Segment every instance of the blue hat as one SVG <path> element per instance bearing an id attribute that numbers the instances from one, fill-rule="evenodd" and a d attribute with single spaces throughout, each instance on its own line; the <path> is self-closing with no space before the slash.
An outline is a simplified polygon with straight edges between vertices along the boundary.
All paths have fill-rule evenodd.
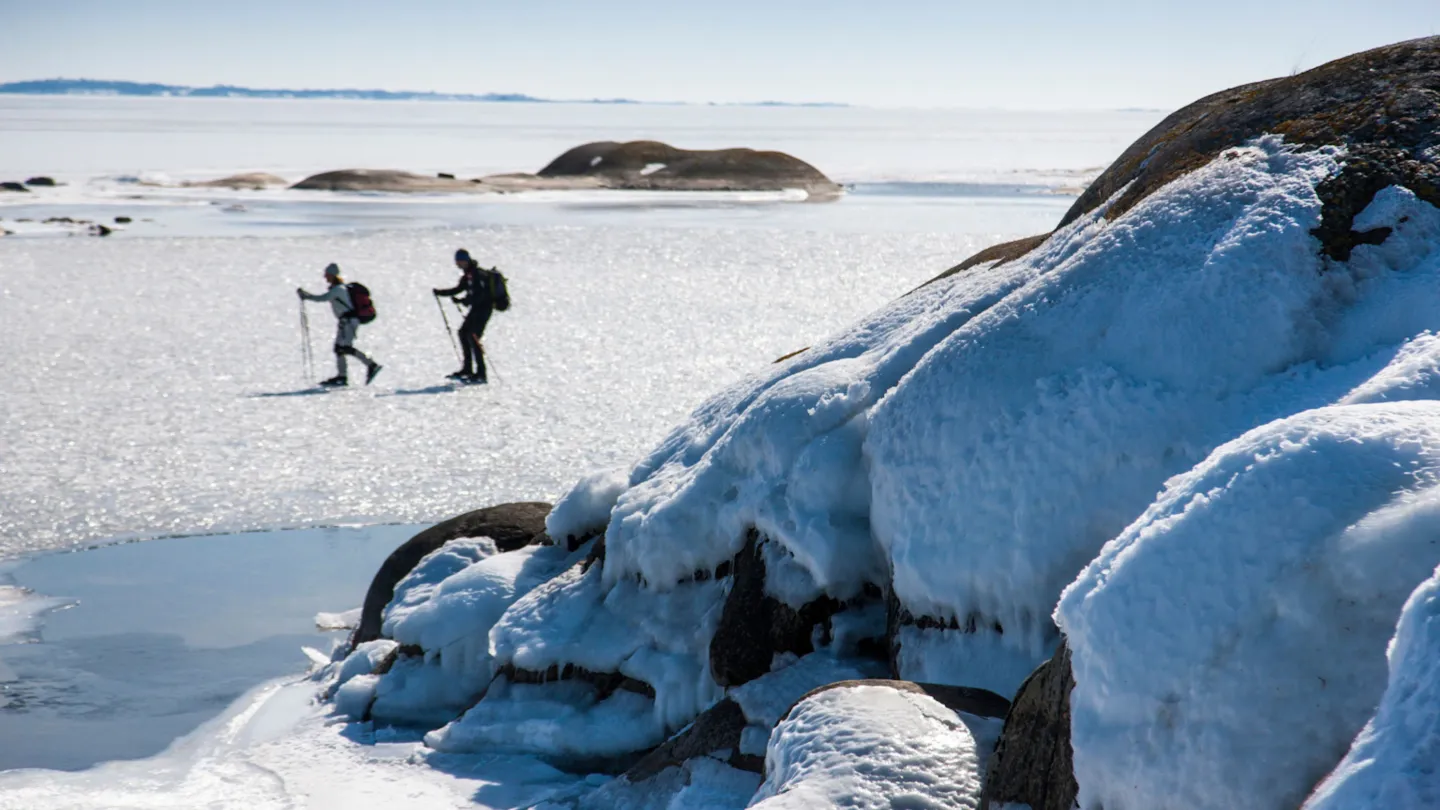
<path id="1" fill-rule="evenodd" d="M 331 263 L 326 266 L 324 271 L 326 275 L 340 277 L 340 269 L 336 263 Z"/>
<path id="2" fill-rule="evenodd" d="M 463 249 L 458 249 L 455 254 L 455 261 L 470 261 L 471 257 L 467 250 Z"/>

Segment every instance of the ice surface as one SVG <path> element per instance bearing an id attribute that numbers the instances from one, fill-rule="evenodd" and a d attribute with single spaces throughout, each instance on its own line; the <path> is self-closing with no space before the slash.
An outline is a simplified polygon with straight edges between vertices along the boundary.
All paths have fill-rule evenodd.
<path id="1" fill-rule="evenodd" d="M 37 595 L 28 589 L 3 583 L 4 571 L 0 571 L 0 645 L 23 641 L 34 633 L 46 613 L 74 603 L 62 598 Z"/>
<path id="2" fill-rule="evenodd" d="M 375 808 L 427 810 L 445 806 L 505 810 L 535 803 L 551 793 L 573 787 L 578 780 L 532 759 L 502 756 L 458 757 L 427 753 L 416 742 L 392 741 L 365 725 L 339 726 L 327 721 L 325 708 L 311 705 L 312 684 L 276 682 L 255 688 L 222 715 L 152 759 L 105 764 L 76 774 L 34 769 L 0 772 L 0 808 L 7 810 L 82 810 L 124 807 L 185 810 L 200 807 L 282 810 L 295 807 L 335 810 Z"/>
<path id="3" fill-rule="evenodd" d="M 6 288 L 0 299 L 0 404 L 0 557 L 118 537 L 304 525 L 436 520 L 491 503 L 553 497 L 583 473 L 627 463 L 714 387 L 803 345 L 924 279 L 992 237 L 888 235 L 629 227 L 526 227 L 305 238 L 0 241 Z M 372 289 L 381 317 L 361 330 L 358 345 L 386 365 L 373 386 L 321 394 L 301 379 L 296 285 L 314 285 L 330 260 Z M 516 307 L 492 319 L 486 338 L 494 385 L 457 389 L 441 379 L 456 363 L 429 289 L 455 281 L 449 257 L 462 244 L 508 274 Z M 318 371 L 329 375 L 334 321 L 327 311 L 312 307 L 311 324 Z"/>
<path id="4" fill-rule="evenodd" d="M 353 166 L 470 175 L 495 172 L 536 171 L 569 148 L 604 137 L 611 140 L 656 139 L 689 149 L 745 147 L 788 151 L 839 180 L 973 180 L 1075 184 L 1094 174 L 1166 114 L 1161 111 L 1007 111 L 659 105 L 412 103 L 330 100 L 319 103 L 287 100 L 11 96 L 0 97 L 0 174 L 22 179 L 42 170 L 66 182 L 104 174 L 206 179 L 262 169 L 295 180 L 316 172 Z"/>
<path id="5" fill-rule="evenodd" d="M 1440 760 L 1440 570 L 1412 593 L 1403 610 L 1397 631 L 1388 651 L 1389 681 L 1377 712 L 1357 738 L 1347 756 L 1304 805 L 1305 810 L 1421 810 L 1440 806 L 1440 781 L 1434 764 Z"/>
<path id="6" fill-rule="evenodd" d="M 1385 650 L 1405 598 L 1440 561 L 1440 487 L 1440 403 L 1429 401 L 1327 407 L 1266 425 L 1226 444 L 1195 469 L 1175 478 L 1149 510 L 1113 542 L 1066 591 L 1056 614 L 1070 641 L 1076 686 L 1071 698 L 1074 759 L 1082 807 L 1132 808 L 1168 806 L 1199 808 L 1298 806 L 1312 786 L 1332 768 L 1373 713 L 1385 687 Z"/>
<path id="7" fill-rule="evenodd" d="M 975 741 L 958 714 L 926 696 L 879 686 L 860 686 L 826 691 L 799 705 L 773 733 L 766 756 L 766 779 L 749 806 L 760 808 L 920 808 L 975 808 L 979 805 L 980 775 Z"/>

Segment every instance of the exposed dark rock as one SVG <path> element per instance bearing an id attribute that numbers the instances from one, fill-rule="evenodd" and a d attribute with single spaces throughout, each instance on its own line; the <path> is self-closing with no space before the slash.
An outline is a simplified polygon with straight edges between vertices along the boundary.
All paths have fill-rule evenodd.
<path id="1" fill-rule="evenodd" d="M 1006 717 L 1002 734 L 988 766 L 980 810 L 1008 803 L 1026 804 L 1034 810 L 1071 810 L 1076 804 L 1078 789 L 1074 774 L 1070 730 L 1070 696 L 1074 683 L 1068 647 L 1063 639 L 1054 655 L 1031 674 L 1021 686 Z"/>
<path id="2" fill-rule="evenodd" d="M 1314 148 L 1335 144 L 1347 148 L 1344 169 L 1317 189 L 1324 204 L 1321 224 L 1313 230 L 1326 257 L 1345 262 L 1356 245 L 1379 243 L 1389 234 L 1376 232 L 1356 233 L 1350 225 L 1381 187 L 1400 183 L 1431 204 L 1440 206 L 1440 37 L 1434 36 L 1390 45 L 1346 57 L 1299 74 L 1235 87 L 1203 98 L 1169 116 L 1134 143 L 1084 191 L 1058 224 L 1062 227 L 1088 213 L 1125 188 L 1105 213 L 1108 218 L 1119 216 L 1165 184 L 1209 162 L 1225 151 L 1266 133 L 1282 134 L 1288 142 Z M 1031 251 L 1049 236 L 1045 234 L 990 248 L 938 277 L 943 278 L 985 261 L 1010 261 Z"/>
<path id="3" fill-rule="evenodd" d="M 451 173 L 439 172 L 441 173 L 437 173 L 437 177 L 441 179 L 445 179 L 452 180 L 456 179 L 455 175 Z"/>
<path id="4" fill-rule="evenodd" d="M 538 177 L 549 178 L 585 176 L 599 178 L 606 188 L 641 190 L 713 190 L 742 191 L 804 189 L 815 199 L 835 199 L 843 189 L 813 166 L 785 153 L 741 148 L 714 150 L 684 150 L 656 141 L 606 142 L 586 143 L 567 151 L 538 172 Z"/>
<path id="5" fill-rule="evenodd" d="M 53 187 L 57 185 L 53 178 L 46 176 L 38 176 L 29 178 L 25 182 L 25 186 L 40 187 Z"/>
<path id="6" fill-rule="evenodd" d="M 618 690 L 630 691 L 653 699 L 656 695 L 654 687 L 646 682 L 616 672 L 597 672 L 573 664 L 553 665 L 542 671 L 522 669 L 508 663 L 499 668 L 496 675 L 504 677 L 512 683 L 531 684 L 540 684 L 570 680 L 582 681 L 596 687 L 597 699 L 602 700 Z"/>
<path id="7" fill-rule="evenodd" d="M 128 224 L 132 222 L 132 218 L 128 216 L 118 216 L 113 219 L 116 224 Z"/>
<path id="8" fill-rule="evenodd" d="M 818 694 L 834 689 L 850 688 L 860 686 L 882 686 L 908 692 L 927 695 L 948 708 L 958 712 L 964 712 L 981 717 L 1004 718 L 1011 709 L 1011 703 L 999 694 L 980 688 L 914 682 L 902 680 L 882 679 L 859 679 L 834 682 L 817 688 L 805 694 L 782 715 L 781 722 L 788 716 L 794 707 Z"/>
<path id="9" fill-rule="evenodd" d="M 1041 244 L 1050 236 L 1046 233 L 995 245 L 981 251 L 925 283 L 927 285 L 979 265 L 991 262 L 1002 264 L 1023 256 Z"/>
<path id="10" fill-rule="evenodd" d="M 761 539 L 757 531 L 751 529 L 745 545 L 732 562 L 733 583 L 722 610 L 722 616 L 710 646 L 710 669 L 716 683 L 726 687 L 739 685 L 769 672 L 775 652 L 789 652 L 803 655 L 813 652 L 812 632 L 817 625 L 822 625 L 843 605 L 835 600 L 823 596 L 797 611 L 765 592 L 765 565 L 760 549 Z"/>
<path id="11" fill-rule="evenodd" d="M 491 537 L 501 552 L 522 548 L 533 543 L 546 541 L 544 522 L 551 508 L 551 504 L 536 502 L 521 502 L 494 506 L 459 515 L 422 531 L 396 549 L 384 562 L 373 579 L 365 598 L 360 622 L 350 640 L 352 646 L 379 638 L 383 611 L 393 597 L 395 585 L 428 554 L 453 539 L 475 537 Z"/>
<path id="12" fill-rule="evenodd" d="M 741 734 L 746 725 L 746 718 L 738 703 L 726 698 L 699 715 L 692 724 L 649 753 L 624 773 L 624 777 L 631 782 L 639 782 L 652 777 L 669 767 L 682 765 L 686 760 L 728 749 L 733 752 L 738 751 Z"/>
<path id="13" fill-rule="evenodd" d="M 4 181 L 6 182 L 0 182 L 0 190 L 14 192 L 23 192 L 27 193 L 31 190 L 19 182 Z"/>
<path id="14" fill-rule="evenodd" d="M 90 225 L 90 232 L 94 235 L 103 237 L 110 235 L 114 230 L 105 225 L 99 223 Z"/>
<path id="15" fill-rule="evenodd" d="M 435 192 L 439 191 L 468 192 L 483 191 L 481 187 L 466 181 L 421 175 L 395 170 L 347 169 L 324 172 L 306 178 L 290 187 L 299 190 L 353 191 L 410 192 Z"/>

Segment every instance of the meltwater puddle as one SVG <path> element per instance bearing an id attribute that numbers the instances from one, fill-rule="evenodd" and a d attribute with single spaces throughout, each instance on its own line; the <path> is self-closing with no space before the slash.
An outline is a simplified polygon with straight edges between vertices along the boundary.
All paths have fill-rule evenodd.
<path id="1" fill-rule="evenodd" d="M 30 590 L 25 599 L 7 598 L 8 627 L 22 631 L 0 637 L 0 770 L 23 768 L 80 770 L 105 761 L 149 757 L 223 711 L 237 698 L 263 681 L 305 670 L 302 644 L 328 651 L 336 634 L 316 631 L 315 614 L 358 607 L 372 576 L 386 556 L 421 527 L 413 526 L 293 530 L 153 540 L 35 558 L 4 571 L 9 597 Z"/>

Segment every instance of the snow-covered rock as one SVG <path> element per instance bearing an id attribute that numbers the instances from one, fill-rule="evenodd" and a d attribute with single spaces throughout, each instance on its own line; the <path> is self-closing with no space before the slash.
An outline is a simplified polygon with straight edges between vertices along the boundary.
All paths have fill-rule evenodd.
<path id="1" fill-rule="evenodd" d="M 1440 37 L 1373 51 L 1298 77 L 1219 93 L 1177 113 L 1121 156 L 1048 237 L 1014 243 L 880 308 L 850 328 L 715 394 L 631 468 L 584 478 L 551 514 L 550 534 L 580 540 L 604 523 L 604 534 L 511 604 L 498 597 L 462 620 L 426 618 L 428 608 L 491 577 L 479 550 L 439 576 L 419 575 L 393 604 L 420 624 L 389 628 L 499 673 L 480 701 L 426 739 L 440 750 L 524 751 L 567 763 L 619 762 L 661 742 L 725 698 L 747 715 L 738 755 L 767 750 L 767 778 L 755 799 L 773 807 L 814 803 L 972 806 L 979 794 L 977 734 L 929 697 L 888 687 L 848 686 L 811 695 L 769 734 L 780 692 L 851 655 L 888 659 L 896 676 L 992 690 L 1007 697 L 1068 638 L 1044 689 L 1046 735 L 1034 766 L 1066 769 L 1052 754 L 1073 744 L 1080 805 L 1091 809 L 1297 806 L 1374 718 L 1356 758 L 1398 739 L 1384 710 L 1385 651 L 1405 596 L 1440 562 L 1440 401 L 1440 241 L 1433 92 L 1401 75 L 1440 76 Z M 726 766 L 731 758 L 704 751 L 661 770 L 672 800 Z M 352 677 L 346 699 L 383 701 L 389 681 L 431 678 L 403 657 L 376 683 Z M 1367 774 L 1406 772 L 1351 760 L 1328 784 L 1375 795 Z M 1410 659 L 1392 656 L 1391 683 L 1414 683 Z M 605 786 L 620 802 L 651 802 L 618 779 Z M 1392 696 L 1431 723 L 1422 692 Z M 964 773 L 930 771 L 941 758 Z"/>
<path id="2" fill-rule="evenodd" d="M 749 806 L 771 810 L 782 808 L 938 808 L 976 808 L 980 797 L 980 764 L 974 738 L 958 714 L 924 694 L 883 686 L 863 685 L 823 691 L 797 704 L 772 734 L 766 756 L 766 778 Z"/>
<path id="3" fill-rule="evenodd" d="M 1067 590 L 1056 611 L 1073 653 L 1072 740 L 1082 808 L 1215 808 L 1296 806 L 1340 758 L 1372 715 L 1386 687 L 1385 650 L 1405 598 L 1440 560 L 1440 401 L 1331 406 L 1263 426 L 1223 446 L 1193 470 L 1173 479 L 1151 509 L 1112 542 Z"/>

